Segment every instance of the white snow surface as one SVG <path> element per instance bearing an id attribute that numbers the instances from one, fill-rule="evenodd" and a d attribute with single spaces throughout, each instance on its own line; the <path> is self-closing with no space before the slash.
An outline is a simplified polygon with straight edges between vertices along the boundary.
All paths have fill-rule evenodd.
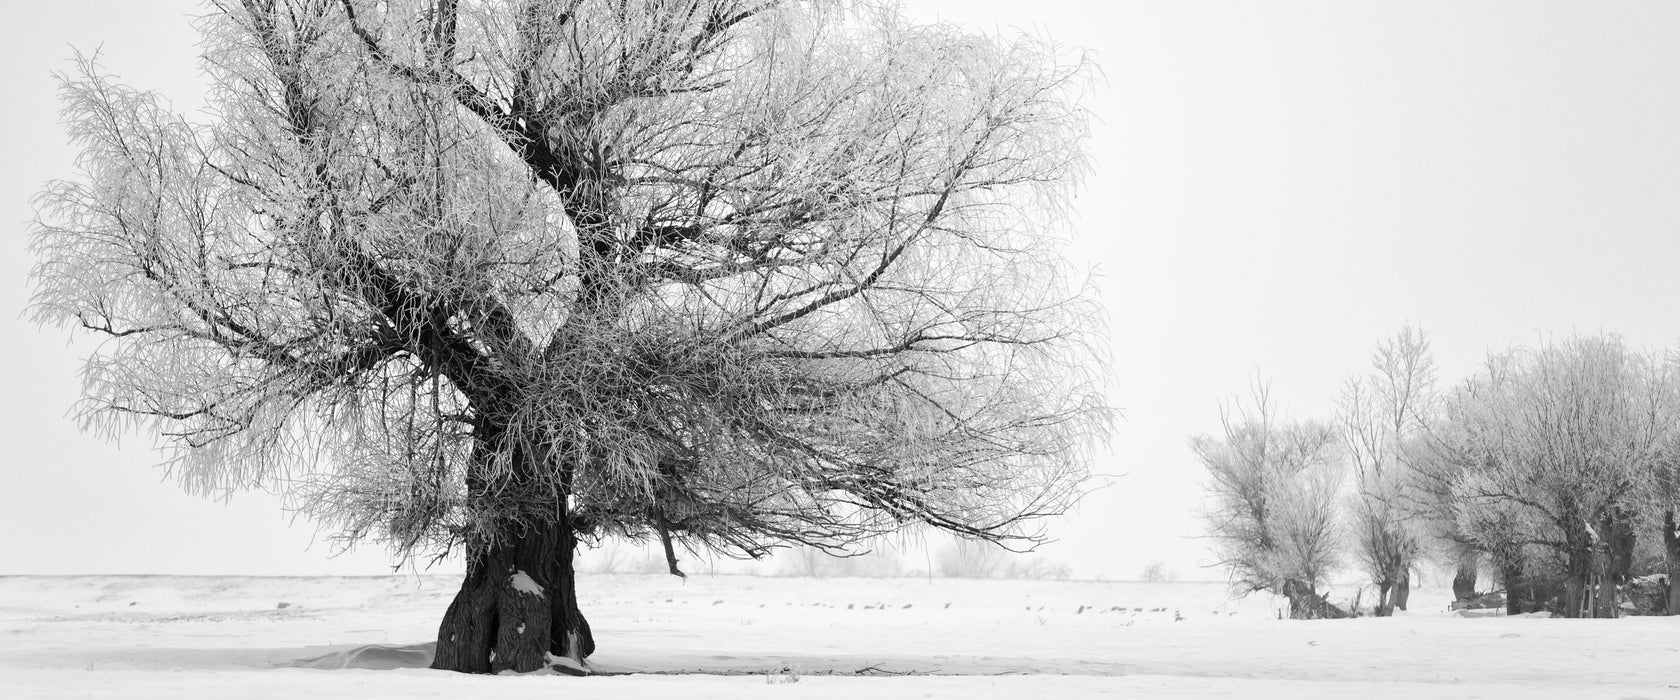
<path id="1" fill-rule="evenodd" d="M 514 589 L 524 594 L 539 596 L 543 596 L 545 592 L 542 586 L 538 584 L 527 574 L 521 570 L 516 570 L 511 577 L 511 584 Z"/>
<path id="2" fill-rule="evenodd" d="M 1230 601 L 1222 584 L 764 578 L 585 574 L 578 592 L 599 644 L 588 678 L 561 675 L 473 676 L 428 670 L 438 621 L 460 583 L 456 576 L 333 578 L 174 577 L 162 576 L 0 577 L 0 698 L 87 698 L 550 698 L 558 692 L 580 698 L 966 698 L 1298 698 L 1680 698 L 1680 618 L 1573 620 L 1446 613 L 1446 594 L 1429 588 L 1413 592 L 1413 612 L 1392 618 L 1331 621 L 1278 621 L 1274 601 L 1265 595 Z"/>

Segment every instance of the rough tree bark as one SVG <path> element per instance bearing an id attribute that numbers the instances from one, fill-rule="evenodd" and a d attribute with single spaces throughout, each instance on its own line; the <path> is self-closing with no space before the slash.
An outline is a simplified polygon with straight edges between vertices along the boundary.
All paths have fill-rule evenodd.
<path id="1" fill-rule="evenodd" d="M 1476 597 L 1476 588 L 1481 556 L 1480 551 L 1467 544 L 1458 544 L 1457 549 L 1457 568 L 1453 582 L 1453 590 L 1455 601 L 1468 601 Z"/>
<path id="2" fill-rule="evenodd" d="M 1390 614 L 1394 608 L 1403 611 L 1407 610 L 1407 606 L 1409 601 L 1410 585 L 1410 579 L 1409 572 L 1403 570 L 1399 575 L 1396 582 L 1392 600 Z"/>
<path id="3" fill-rule="evenodd" d="M 1630 524 L 1609 514 L 1600 518 L 1591 532 L 1586 533 L 1590 538 L 1590 543 L 1571 550 L 1566 567 L 1567 574 L 1563 604 L 1565 617 L 1614 618 L 1619 614 L 1618 585 L 1626 583 L 1631 564 L 1632 550 L 1635 543 L 1634 534 Z"/>
<path id="4" fill-rule="evenodd" d="M 1291 579 L 1284 582 L 1282 591 L 1290 603 L 1290 619 L 1337 619 L 1349 617 L 1348 613 L 1325 599 L 1304 582 Z"/>
<path id="5" fill-rule="evenodd" d="M 565 479 L 562 492 L 549 497 L 537 513 L 495 529 L 504 536 L 490 543 L 469 545 L 467 570 L 462 585 L 441 621 L 432 668 L 470 673 L 530 672 L 545 668 L 581 675 L 589 671 L 585 660 L 596 648 L 588 623 L 579 609 L 574 563 L 577 535 L 568 504 L 570 480 Z M 508 445 L 510 432 L 487 422 L 478 426 L 475 459 L 482 463 L 504 448 L 514 464 L 505 482 L 492 487 L 469 475 L 468 498 L 487 498 L 486 494 L 516 492 L 539 470 L 554 468 L 549 451 Z"/>
<path id="6" fill-rule="evenodd" d="M 1562 613 L 1565 618 L 1580 618 L 1585 616 L 1584 611 L 1589 603 L 1588 597 L 1592 590 L 1590 585 L 1591 567 L 1587 565 L 1572 562 L 1566 566 L 1566 575 L 1563 586 Z"/>
<path id="7" fill-rule="evenodd" d="M 528 672 L 551 666 L 562 671 L 587 669 L 583 660 L 594 652 L 594 641 L 587 621 L 579 610 L 573 561 L 577 539 L 566 517 L 558 522 L 529 527 L 509 541 L 478 551 L 468 562 L 468 571 L 461 588 L 445 614 L 438 633 L 437 653 L 431 668 L 471 673 Z"/>
<path id="8" fill-rule="evenodd" d="M 1522 595 L 1523 579 L 1522 575 L 1523 563 L 1518 555 L 1497 557 L 1501 579 L 1506 595 L 1506 611 L 1508 615 L 1522 614 Z"/>
<path id="9" fill-rule="evenodd" d="M 1605 517 L 1603 529 L 1608 532 L 1607 545 L 1606 568 L 1600 578 L 1599 607 L 1596 613 L 1597 617 L 1614 618 L 1621 615 L 1622 593 L 1630 583 L 1634 549 L 1637 543 L 1637 536 L 1630 518 L 1613 515 Z"/>

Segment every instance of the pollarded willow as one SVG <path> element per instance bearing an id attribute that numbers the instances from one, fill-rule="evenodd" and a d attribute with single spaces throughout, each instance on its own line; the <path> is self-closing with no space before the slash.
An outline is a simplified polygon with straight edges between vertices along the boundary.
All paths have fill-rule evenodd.
<path id="1" fill-rule="evenodd" d="M 614 536 L 663 539 L 676 571 L 675 544 L 755 557 L 788 542 L 842 550 L 876 534 L 920 524 L 994 542 L 1034 542 L 1033 522 L 1070 505 L 1108 416 L 1100 397 L 1100 310 L 1070 276 L 1056 232 L 1082 162 L 1083 117 L 1074 102 L 1085 70 L 1027 39 L 1013 42 L 901 20 L 893 9 L 852 3 L 635 0 L 253 0 L 217 4 L 203 22 L 212 89 L 207 123 L 177 117 L 159 97 L 117 84 L 88 62 L 64 84 L 70 131 L 82 148 L 82 178 L 51 185 L 41 197 L 36 308 L 42 320 L 75 325 L 109 337 L 89 362 L 84 416 L 98 427 L 155 426 L 188 487 L 210 493 L 258 483 L 286 488 L 303 508 L 350 539 L 381 538 L 405 553 L 465 551 L 468 577 L 441 625 L 436 667 L 475 672 L 582 666 L 595 644 L 578 606 L 571 557 L 580 539 Z"/>

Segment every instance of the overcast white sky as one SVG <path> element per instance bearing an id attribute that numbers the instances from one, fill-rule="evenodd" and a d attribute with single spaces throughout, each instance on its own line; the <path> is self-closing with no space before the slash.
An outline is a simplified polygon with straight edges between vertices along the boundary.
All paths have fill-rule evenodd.
<path id="1" fill-rule="evenodd" d="M 1258 370 L 1294 415 L 1328 417 L 1339 382 L 1364 368 L 1374 342 L 1409 321 L 1429 330 L 1446 377 L 1462 376 L 1486 353 L 1550 333 L 1614 331 L 1641 348 L 1672 347 L 1680 330 L 1680 41 L 1680 3 L 1657 0 L 1605 3 L 1512 0 L 1504 2 L 1196 1 L 1109 2 L 908 0 L 914 16 L 946 18 L 1001 32 L 1020 26 L 1092 52 L 1104 75 L 1085 103 L 1096 119 L 1091 144 L 1097 167 L 1076 202 L 1081 255 L 1097 267 L 1112 320 L 1116 403 L 1125 409 L 1104 471 L 1120 477 L 1052 531 L 1062 540 L 1045 551 L 1085 576 L 1129 577 L 1157 558 L 1192 578 L 1217 578 L 1196 535 L 1201 471 L 1184 445 L 1189 435 L 1218 429 L 1218 402 L 1240 392 Z M 120 448 L 80 434 L 65 414 L 79 392 L 78 351 L 59 330 L 38 330 L 25 319 L 29 198 L 46 179 L 68 175 L 73 155 L 63 143 L 50 71 L 64 68 L 72 47 L 103 47 L 104 66 L 135 84 L 160 90 L 191 110 L 199 94 L 192 0 L 75 0 L 13 7 L 0 61 L 7 106 L 0 113 L 0 220 L 11 225 L 0 252 L 0 425 L 0 573 L 380 573 L 386 560 L 375 550 L 335 559 L 306 522 L 291 526 L 273 500 L 256 493 L 213 504 L 185 496 L 155 467 L 145 438 L 131 438 Z"/>

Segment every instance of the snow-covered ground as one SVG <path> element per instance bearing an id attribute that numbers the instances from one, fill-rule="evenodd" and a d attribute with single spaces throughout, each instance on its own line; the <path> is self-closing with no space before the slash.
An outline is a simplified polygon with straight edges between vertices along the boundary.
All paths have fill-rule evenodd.
<path id="1" fill-rule="evenodd" d="M 0 577 L 0 698 L 608 698 L 1030 698 L 1095 697 L 1388 698 L 1680 698 L 1680 618 L 1638 618 L 1604 621 L 1459 616 L 1445 611 L 1445 595 L 1428 589 L 1414 593 L 1414 612 L 1397 618 L 1302 622 L 1279 620 L 1269 596 L 1228 601 L 1223 584 L 716 577 L 595 574 L 583 577 L 582 599 L 599 641 L 595 677 L 475 677 L 427 670 L 429 640 L 458 580 L 450 576 L 347 578 L 156 577 L 136 576 Z"/>

